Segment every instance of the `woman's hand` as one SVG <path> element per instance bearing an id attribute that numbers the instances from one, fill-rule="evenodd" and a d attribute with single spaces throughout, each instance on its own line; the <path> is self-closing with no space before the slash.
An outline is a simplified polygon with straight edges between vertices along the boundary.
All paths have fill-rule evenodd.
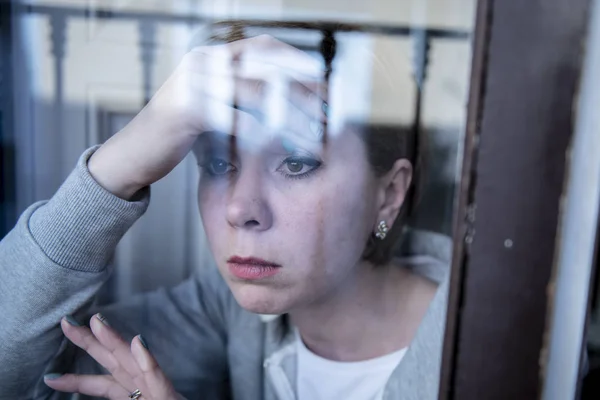
<path id="1" fill-rule="evenodd" d="M 127 399 L 137 388 L 142 394 L 138 399 L 149 400 L 183 400 L 182 396 L 176 393 L 170 381 L 166 378 L 155 359 L 148 350 L 141 335 L 136 336 L 130 344 L 126 343 L 106 322 L 103 316 L 96 314 L 90 320 L 90 328 L 75 325 L 68 322 L 66 317 L 61 322 L 61 326 L 64 333 L 73 343 L 84 350 L 100 364 L 109 371 L 111 375 L 81 375 L 69 374 L 58 376 L 54 374 L 46 375 L 45 383 L 52 388 L 59 391 L 77 393 L 117 400 Z"/>
<path id="2" fill-rule="evenodd" d="M 130 199 L 138 191 L 164 177 L 184 159 L 201 133 L 212 130 L 235 134 L 239 126 L 252 127 L 252 116 L 239 110 L 269 107 L 261 90 L 282 73 L 297 70 L 306 76 L 307 71 L 322 71 L 320 63 L 304 53 L 269 36 L 264 35 L 223 45 L 199 47 L 189 52 L 143 110 L 124 128 L 114 135 L 95 152 L 88 162 L 89 171 L 96 181 L 107 190 L 124 199 Z M 247 128 L 255 132 L 255 128 Z"/>

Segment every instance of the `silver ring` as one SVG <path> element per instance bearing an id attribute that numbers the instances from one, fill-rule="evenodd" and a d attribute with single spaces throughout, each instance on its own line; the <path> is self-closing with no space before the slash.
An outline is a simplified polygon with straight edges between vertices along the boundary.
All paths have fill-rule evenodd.
<path id="1" fill-rule="evenodd" d="M 138 400 L 142 395 L 141 391 L 138 388 L 129 395 L 129 399 Z"/>

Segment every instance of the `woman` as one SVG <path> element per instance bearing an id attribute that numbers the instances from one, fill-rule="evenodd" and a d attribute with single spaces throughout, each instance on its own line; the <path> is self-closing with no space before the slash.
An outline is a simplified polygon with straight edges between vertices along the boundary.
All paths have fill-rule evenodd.
<path id="1" fill-rule="evenodd" d="M 436 263 L 430 256 L 407 259 L 408 268 L 400 268 L 391 259 L 391 251 L 403 228 L 402 219 L 414 172 L 407 141 L 396 133 L 375 134 L 365 115 L 345 105 L 339 82 L 323 80 L 323 65 L 302 52 L 264 35 L 220 46 L 202 47 L 190 52 L 144 110 L 130 124 L 100 147 L 85 151 L 71 175 L 51 200 L 31 206 L 0 245 L 0 302 L 6 311 L 0 333 L 0 392 L 3 398 L 61 398 L 59 392 L 74 392 L 113 399 L 223 399 L 435 399 L 444 317 L 444 293 L 435 283 L 413 272 L 415 268 Z M 94 294 L 111 273 L 105 268 L 118 241 L 148 206 L 150 185 L 167 174 L 193 149 L 201 169 L 198 198 L 203 224 L 219 271 L 207 271 L 175 288 L 134 297 L 128 303 L 106 307 L 89 319 L 89 328 L 84 326 Z M 268 321 L 256 314 L 280 315 Z"/>

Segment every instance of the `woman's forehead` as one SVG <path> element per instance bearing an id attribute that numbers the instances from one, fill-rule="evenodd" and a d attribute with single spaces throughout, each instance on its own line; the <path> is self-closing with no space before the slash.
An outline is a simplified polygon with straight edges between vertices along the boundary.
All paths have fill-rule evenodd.
<path id="1" fill-rule="evenodd" d="M 356 128 L 348 128 L 343 132 L 327 140 L 321 138 L 317 138 L 313 135 L 301 135 L 291 132 L 256 132 L 252 135 L 246 135 L 242 136 L 229 134 L 222 132 L 212 131 L 203 133 L 198 139 L 194 147 L 194 151 L 198 154 L 206 152 L 227 152 L 230 154 L 249 153 L 280 152 L 292 153 L 296 151 L 306 151 L 316 153 L 323 153 L 326 149 L 328 153 L 335 153 L 335 151 L 330 151 L 342 146 L 347 147 L 349 139 L 358 137 Z"/>
<path id="2" fill-rule="evenodd" d="M 321 148 L 324 144 L 322 140 L 306 135 L 304 136 L 289 132 L 262 132 L 256 131 L 251 135 L 237 135 L 214 131 L 210 131 L 202 134 L 197 141 L 196 147 L 199 149 L 229 149 L 237 151 L 252 150 L 259 150 L 263 148 L 272 148 L 273 146 L 282 147 L 287 150 L 299 147 L 317 149 Z"/>

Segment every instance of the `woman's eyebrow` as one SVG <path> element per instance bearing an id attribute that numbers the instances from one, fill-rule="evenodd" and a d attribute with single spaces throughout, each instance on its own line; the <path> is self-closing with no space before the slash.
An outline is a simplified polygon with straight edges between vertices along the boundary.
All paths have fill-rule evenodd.
<path id="1" fill-rule="evenodd" d="M 217 131 L 208 131 L 201 134 L 194 145 L 193 150 L 196 154 L 200 154 L 217 150 L 226 150 L 235 149 L 236 138 L 232 135 Z"/>
<path id="2" fill-rule="evenodd" d="M 309 145 L 322 144 L 322 137 L 318 135 L 311 131 L 310 133 L 302 133 L 295 130 L 288 130 L 284 134 L 280 135 L 282 138 L 291 140 L 292 142 L 296 143 L 300 146 L 302 146 L 302 143 Z"/>
<path id="3" fill-rule="evenodd" d="M 211 131 L 203 133 L 205 137 L 208 145 L 213 147 L 222 148 L 235 148 L 237 140 L 238 140 L 236 136 L 229 133 L 218 131 Z"/>
<path id="4" fill-rule="evenodd" d="M 214 151 L 224 151 L 235 152 L 239 138 L 232 134 L 214 130 L 205 132 L 200 135 L 194 147 L 196 154 L 204 153 Z M 290 145 L 293 143 L 295 147 L 303 147 L 307 146 L 311 147 L 322 144 L 322 138 L 311 131 L 305 132 L 299 132 L 298 129 L 291 129 L 287 128 L 270 133 L 261 133 L 269 136 L 270 141 L 275 140 L 279 143 L 282 139 Z"/>

